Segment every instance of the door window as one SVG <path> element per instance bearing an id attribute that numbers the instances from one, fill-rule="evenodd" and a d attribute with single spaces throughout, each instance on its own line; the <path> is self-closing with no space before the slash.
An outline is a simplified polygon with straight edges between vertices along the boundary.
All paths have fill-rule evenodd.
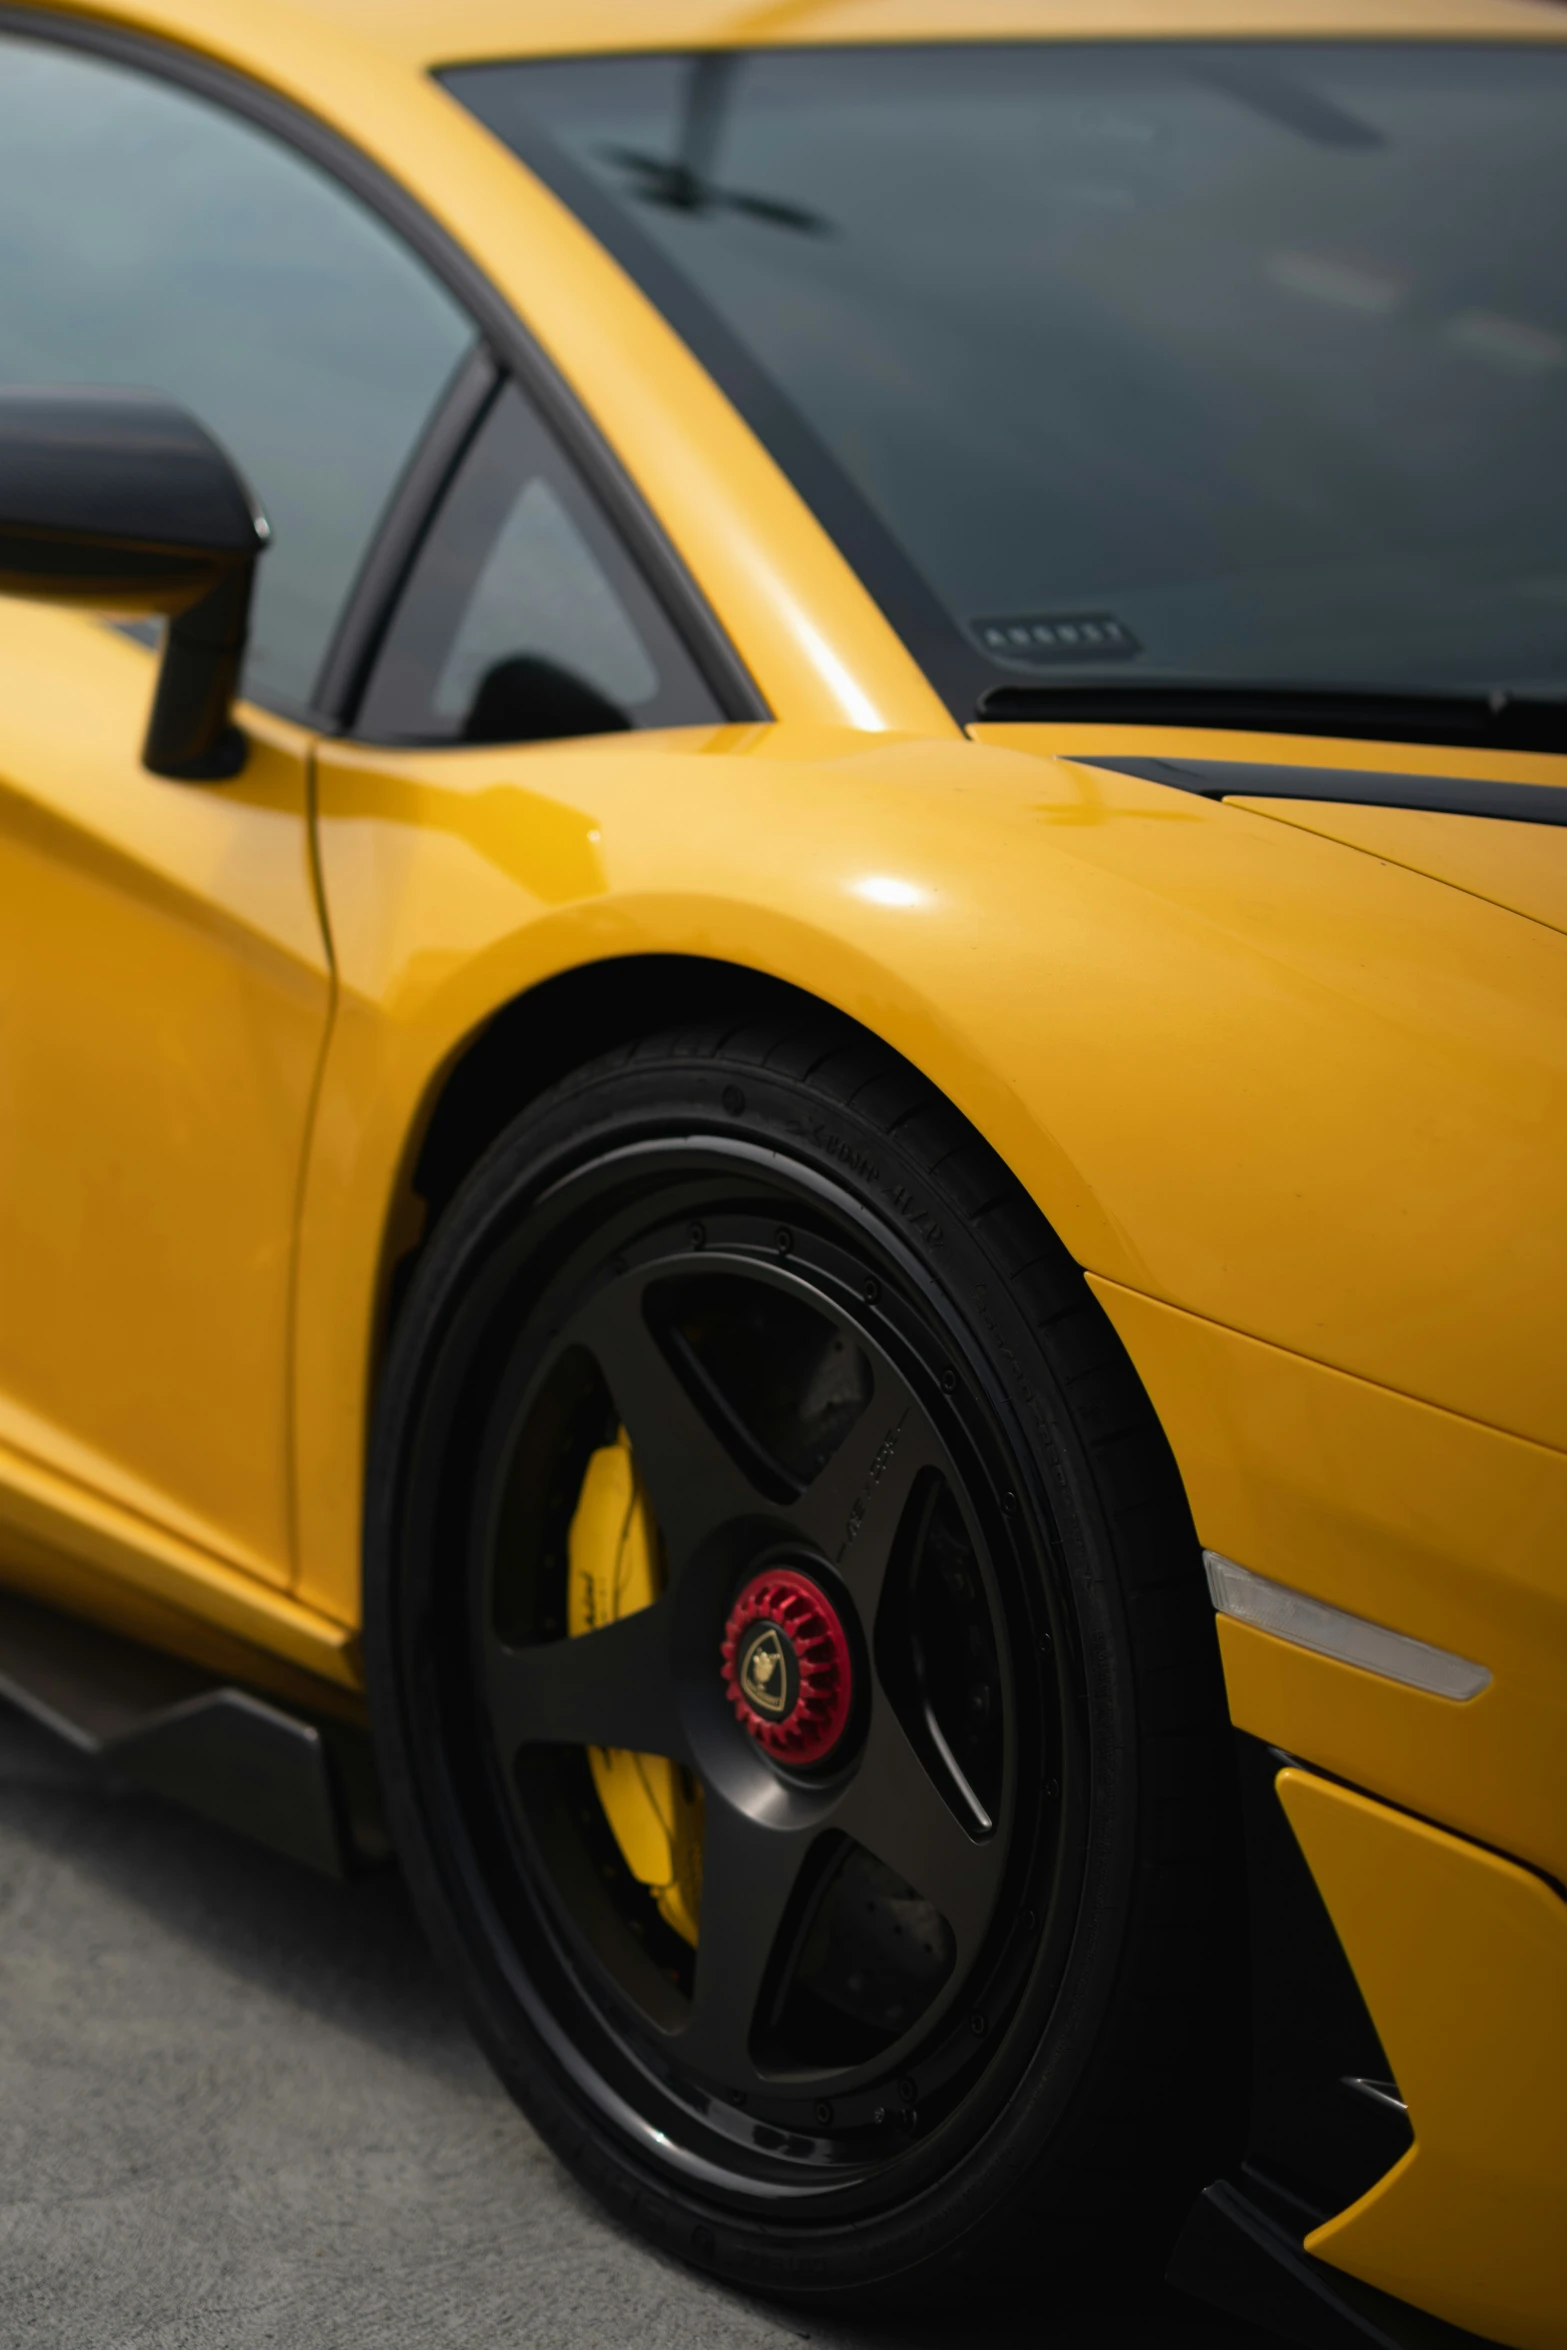
<path id="1" fill-rule="evenodd" d="M 505 386 L 487 415 L 422 548 L 371 675 L 355 731 L 380 741 L 517 742 L 646 727 L 714 723 L 721 714 L 681 641 L 598 507 L 515 386 Z"/>
<path id="2" fill-rule="evenodd" d="M 474 339 L 470 322 L 422 263 L 366 207 L 311 162 L 263 130 L 142 71 L 30 38 L 0 36 L 0 381 L 147 387 L 183 403 L 228 448 L 268 514 L 274 538 L 259 568 L 243 690 L 262 701 L 307 707 L 336 619 L 392 487 L 441 392 Z"/>

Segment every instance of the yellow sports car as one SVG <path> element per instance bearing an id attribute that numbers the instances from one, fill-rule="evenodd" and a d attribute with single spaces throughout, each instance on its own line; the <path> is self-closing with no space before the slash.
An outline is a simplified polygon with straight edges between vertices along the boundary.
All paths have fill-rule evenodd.
<path id="1" fill-rule="evenodd" d="M 545 2138 L 610 2207 L 663 2246 L 746 2288 L 849 2303 L 978 2294 L 1022 2278 L 1041 2313 L 1081 2274 L 1158 2273 L 1309 2344 L 1567 2341 L 1567 9 L 1515 0 L 7 0 L 0 38 L 0 1682 L 87 1750 L 325 1867 L 395 1851 L 488 2053 Z"/>

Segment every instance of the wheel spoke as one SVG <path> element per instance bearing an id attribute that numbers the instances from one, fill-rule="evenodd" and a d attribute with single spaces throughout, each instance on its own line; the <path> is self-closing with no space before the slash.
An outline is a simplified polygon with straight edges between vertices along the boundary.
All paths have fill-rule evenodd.
<path id="1" fill-rule="evenodd" d="M 513 1648 L 496 1641 L 488 1644 L 485 1660 L 486 1694 L 498 1743 L 509 1758 L 525 1743 L 554 1743 L 619 1748 L 685 1760 L 686 1742 L 676 1706 L 670 1660 L 670 1619 L 667 1604 L 660 1602 L 578 1637 Z"/>
<path id="2" fill-rule="evenodd" d="M 704 2074 L 742 2087 L 758 2079 L 749 2047 L 769 1962 L 789 1899 L 817 1830 L 757 1821 L 709 1790 L 704 1839 L 702 1900 L 691 2018 L 681 2038 L 681 2053 Z"/>
<path id="3" fill-rule="evenodd" d="M 940 1910 L 955 1936 L 960 1966 L 972 1960 L 992 1915 L 998 1890 L 1002 1855 L 1000 1838 L 975 1839 L 963 1828 L 909 1740 L 899 1720 L 878 1687 L 865 1746 L 857 1773 L 835 1808 L 834 1824 L 855 1838 Z"/>
<path id="4" fill-rule="evenodd" d="M 866 1628 L 872 1624 L 898 1529 L 919 1471 L 941 1464 L 942 1455 L 924 1410 L 886 1365 L 878 1365 L 872 1398 L 832 1458 L 790 1512 L 803 1535 L 833 1561 L 853 1591 Z"/>
<path id="5" fill-rule="evenodd" d="M 754 1513 L 764 1506 L 762 1496 L 724 1446 L 682 1384 L 643 1317 L 640 1288 L 624 1280 L 598 1295 L 576 1325 L 572 1334 L 593 1353 L 630 1438 L 637 1465 L 665 1544 L 672 1572 L 677 1573 L 703 1537 L 726 1520 Z"/>

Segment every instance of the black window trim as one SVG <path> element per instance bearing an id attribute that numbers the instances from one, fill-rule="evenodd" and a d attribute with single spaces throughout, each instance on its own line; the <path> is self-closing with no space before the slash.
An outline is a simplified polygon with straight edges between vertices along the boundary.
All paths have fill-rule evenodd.
<path id="1" fill-rule="evenodd" d="M 352 733 L 369 678 L 413 567 L 464 459 L 505 378 L 491 351 L 482 340 L 460 361 L 395 487 L 351 588 L 317 679 L 311 706 L 330 715 L 334 731 Z"/>
<path id="2" fill-rule="evenodd" d="M 258 695 L 255 703 L 327 734 L 342 734 L 423 534 L 503 372 L 515 377 L 586 482 L 729 722 L 767 722 L 773 715 L 733 644 L 640 492 L 579 398 L 482 271 L 400 182 L 325 123 L 244 75 L 149 34 L 0 1 L 0 33 L 87 53 L 146 72 L 244 118 L 302 154 L 366 205 L 418 255 L 469 316 L 479 339 L 477 349 L 459 367 L 407 465 L 371 540 L 326 653 L 309 708 Z M 483 367 L 491 374 L 488 393 L 474 402 Z"/>
<path id="3" fill-rule="evenodd" d="M 394 749 L 430 749 L 539 744 L 563 738 L 548 733 L 469 738 L 464 728 L 406 729 L 377 719 L 382 665 L 395 643 L 407 605 L 421 595 L 421 570 L 426 548 L 439 541 L 454 501 L 461 499 L 470 462 L 484 462 L 486 439 L 505 408 L 513 404 L 536 455 L 543 459 L 543 477 L 564 500 L 563 512 L 583 538 L 583 548 L 657 672 L 659 716 L 618 713 L 613 730 L 671 732 L 723 722 L 709 684 L 608 514 L 520 381 L 480 350 L 457 369 L 423 446 L 410 465 L 405 520 L 394 513 L 383 565 L 388 585 L 367 603 L 368 629 L 344 648 L 353 664 L 343 732 L 356 743 Z M 447 650 L 458 641 L 478 575 L 445 607 L 455 630 Z M 665 653 L 679 655 L 679 672 L 666 669 Z M 420 482 L 439 484 L 433 496 L 420 494 Z"/>

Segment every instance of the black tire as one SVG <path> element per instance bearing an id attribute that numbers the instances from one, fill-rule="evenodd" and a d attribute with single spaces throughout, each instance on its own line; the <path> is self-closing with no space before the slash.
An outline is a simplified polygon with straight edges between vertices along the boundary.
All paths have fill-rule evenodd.
<path id="1" fill-rule="evenodd" d="M 1232 2153 L 1238 2089 L 1238 1883 L 1229 1752 L 1213 1625 L 1179 1478 L 1145 1396 L 1081 1273 L 997 1157 L 917 1073 L 871 1040 L 823 1020 L 657 1037 L 580 1070 L 527 1110 L 477 1167 L 426 1246 L 393 1335 L 372 1448 L 367 1516 L 366 1651 L 378 1751 L 395 1838 L 426 1927 L 502 2080 L 576 2177 L 656 2244 L 749 2289 L 856 2303 L 988 2290 L 1024 2275 L 1036 2302 L 1090 2270 L 1130 2279 L 1160 2263 L 1191 2199 Z M 724 1613 L 756 1561 L 788 1558 L 843 1617 L 856 1714 L 842 1746 L 812 1770 L 771 1761 L 718 1677 Z M 645 1463 L 669 1556 L 669 1594 L 624 1628 L 563 1642 L 563 1535 L 587 1457 L 620 1419 Z M 610 1837 L 583 1756 L 588 1740 L 679 1754 L 705 1786 L 707 1875 L 696 1954 L 665 1926 Z"/>

